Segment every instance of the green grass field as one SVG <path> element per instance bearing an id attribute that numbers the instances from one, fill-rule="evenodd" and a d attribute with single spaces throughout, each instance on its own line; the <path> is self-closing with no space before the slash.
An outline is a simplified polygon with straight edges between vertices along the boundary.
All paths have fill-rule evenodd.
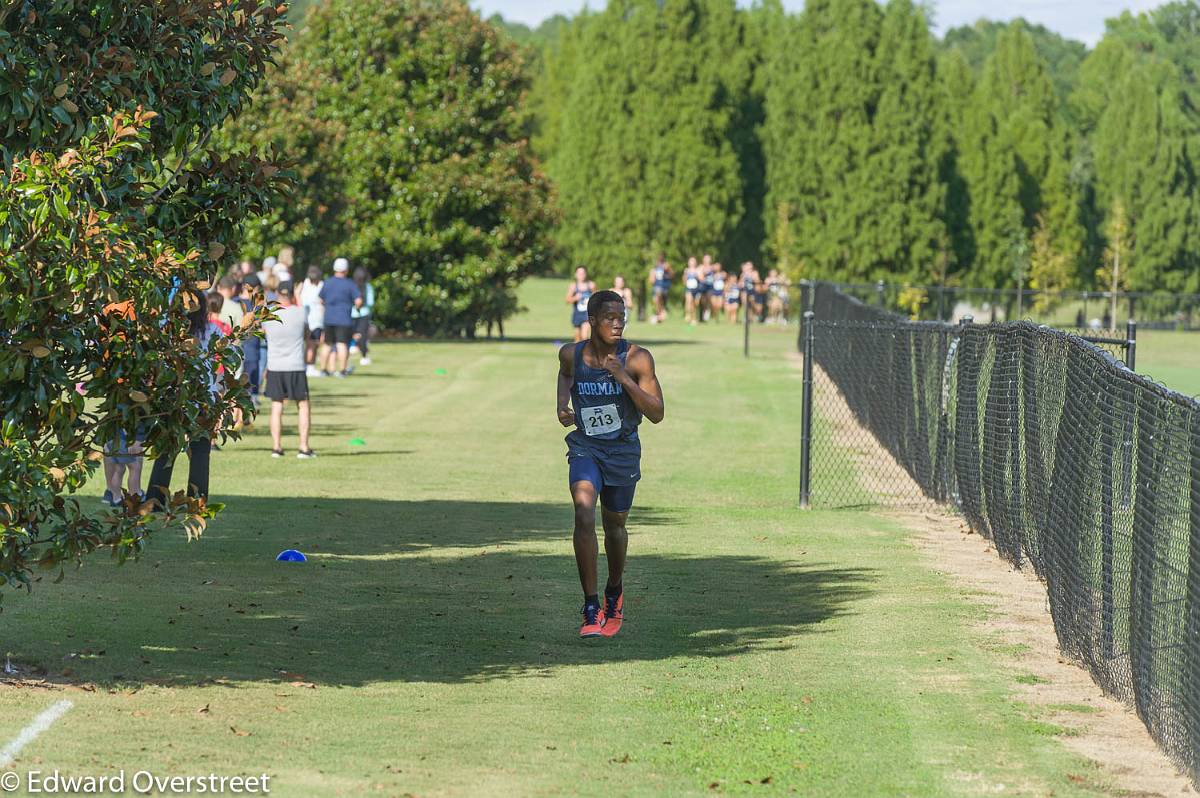
<path id="1" fill-rule="evenodd" d="M 1180 332 L 1143 330 L 1138 333 L 1135 370 L 1153 378 L 1171 389 L 1193 397 L 1200 396 L 1200 332 Z"/>
<path id="2" fill-rule="evenodd" d="M 229 506 L 199 542 L 159 537 L 141 562 L 118 567 L 99 557 L 57 585 L 38 583 L 32 596 L 8 595 L 0 620 L 13 661 L 75 688 L 0 688 L 0 738 L 8 742 L 42 710 L 65 696 L 75 707 L 22 751 L 12 769 L 99 775 L 147 769 L 162 775 L 271 773 L 274 795 L 681 795 L 789 793 L 811 796 L 1109 795 L 1099 772 L 1061 747 L 1054 728 L 1013 696 L 1023 672 L 1017 659 L 984 643 L 981 607 L 924 563 L 897 522 L 866 513 L 796 510 L 800 375 L 786 354 L 794 348 L 794 329 L 754 329 L 753 358 L 742 358 L 740 333 L 726 327 L 632 326 L 628 337 L 652 347 L 666 394 L 667 418 L 661 426 L 644 425 L 644 475 L 631 518 L 626 625 L 617 639 L 581 641 L 576 636 L 580 598 L 572 556 L 563 438 L 554 416 L 555 342 L 569 331 L 559 282 L 532 281 L 523 296 L 532 311 L 510 324 L 508 342 L 379 344 L 372 365 L 345 381 L 315 381 L 316 461 L 271 460 L 266 433 L 256 433 L 214 455 L 213 497 Z M 311 555 L 304 565 L 276 563 L 275 553 L 292 546 Z"/>

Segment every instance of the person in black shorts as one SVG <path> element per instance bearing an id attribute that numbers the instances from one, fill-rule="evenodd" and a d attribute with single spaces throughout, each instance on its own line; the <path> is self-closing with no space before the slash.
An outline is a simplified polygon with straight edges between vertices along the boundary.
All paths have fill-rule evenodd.
<path id="1" fill-rule="evenodd" d="M 335 375 L 341 377 L 349 376 L 348 361 L 349 347 L 353 334 L 352 310 L 363 305 L 363 297 L 356 284 L 348 277 L 349 263 L 345 258 L 336 258 L 333 267 L 333 276 L 325 280 L 318 297 L 324 304 L 325 344 L 331 348 L 327 357 L 326 372 L 333 365 Z"/>
<path id="2" fill-rule="evenodd" d="M 641 448 L 637 430 L 643 415 L 656 425 L 663 420 L 665 409 L 662 391 L 650 351 L 624 340 L 625 304 L 620 295 L 606 289 L 591 295 L 587 307 L 591 338 L 560 348 L 557 384 L 557 418 L 564 427 L 575 427 L 565 438 L 568 446 L 569 486 L 575 511 L 573 544 L 584 600 L 580 637 L 614 636 L 624 620 L 623 576 L 628 540 L 626 522 L 640 475 Z M 601 502 L 608 575 L 602 606 L 599 599 L 597 570 L 598 546 L 595 525 L 596 498 Z"/>
<path id="3" fill-rule="evenodd" d="M 278 458 L 284 456 L 281 439 L 284 403 L 289 400 L 296 402 L 299 413 L 299 428 L 300 446 L 297 457 L 301 459 L 310 459 L 316 456 L 309 444 L 311 416 L 305 359 L 306 312 L 298 302 L 291 282 L 282 282 L 277 289 L 278 308 L 275 319 L 263 322 L 262 329 L 268 343 L 268 369 L 264 393 L 272 401 L 270 423 L 273 446 L 272 456 Z"/>
<path id="4" fill-rule="evenodd" d="M 572 313 L 571 322 L 574 329 L 574 341 L 578 342 L 587 338 L 590 334 L 587 309 L 590 298 L 596 291 L 595 283 L 589 279 L 586 268 L 581 266 L 576 269 L 574 281 L 567 290 L 566 297 L 566 302 L 572 306 Z"/>

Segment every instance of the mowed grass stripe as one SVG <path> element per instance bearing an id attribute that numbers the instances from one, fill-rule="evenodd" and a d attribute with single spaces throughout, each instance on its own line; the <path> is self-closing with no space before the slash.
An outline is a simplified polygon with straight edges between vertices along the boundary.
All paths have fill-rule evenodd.
<path id="1" fill-rule="evenodd" d="M 554 340 L 569 332 L 558 282 L 534 281 L 523 296 L 533 313 L 510 325 L 511 342 L 380 344 L 369 367 L 348 380 L 315 382 L 318 461 L 270 460 L 262 431 L 214 456 L 214 494 L 230 507 L 198 544 L 163 536 L 140 563 L 118 569 L 100 558 L 56 587 L 42 583 L 31 598 L 9 596 L 3 618 L 14 659 L 97 685 L 96 692 L 71 691 L 76 708 L 26 750 L 16 764 L 95 773 L 118 767 L 174 772 L 271 773 L 276 795 L 398 794 L 667 795 L 788 791 L 809 795 L 1093 794 L 1066 775 L 1087 772 L 1009 695 L 1014 676 L 981 647 L 971 626 L 982 614 L 921 562 L 897 524 L 865 513 L 799 512 L 796 503 L 799 375 L 788 358 L 795 330 L 754 329 L 754 358 L 741 358 L 741 330 L 638 325 L 629 331 L 656 354 L 667 395 L 667 422 L 645 428 L 644 475 L 631 521 L 627 628 L 614 640 L 580 642 L 561 429 L 553 419 Z M 18 730 L 46 704 L 45 691 L 3 689 L 0 708 Z M 313 555 L 303 566 L 275 564 L 274 553 L 291 546 Z"/>

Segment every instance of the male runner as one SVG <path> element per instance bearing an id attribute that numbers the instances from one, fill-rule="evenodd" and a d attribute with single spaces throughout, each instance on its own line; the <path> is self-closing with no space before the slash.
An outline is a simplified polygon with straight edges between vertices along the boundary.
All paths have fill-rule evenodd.
<path id="1" fill-rule="evenodd" d="M 557 383 L 557 415 L 563 427 L 576 427 L 567 436 L 570 490 L 575 508 L 574 548 L 579 576 L 585 597 L 580 637 L 614 636 L 623 622 L 623 573 L 628 539 L 625 525 L 640 475 L 640 442 L 637 429 L 643 415 L 656 425 L 664 419 L 664 400 L 650 352 L 623 339 L 626 307 L 620 295 L 608 289 L 592 294 L 586 308 L 592 331 L 589 339 L 561 347 Z M 598 544 L 595 527 L 596 497 L 600 497 L 608 573 L 604 604 L 600 603 L 597 587 Z"/>

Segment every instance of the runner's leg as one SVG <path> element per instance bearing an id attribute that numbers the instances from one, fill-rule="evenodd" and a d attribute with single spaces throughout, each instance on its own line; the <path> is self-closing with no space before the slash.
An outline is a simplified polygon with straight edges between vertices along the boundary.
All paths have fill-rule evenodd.
<path id="1" fill-rule="evenodd" d="M 298 402 L 299 419 L 298 422 L 299 427 L 300 449 L 303 453 L 310 450 L 309 441 L 309 436 L 311 420 L 311 410 L 309 400 L 302 400 Z"/>
<path id="2" fill-rule="evenodd" d="M 283 408 L 283 401 L 273 400 L 271 405 L 270 428 L 274 450 L 278 451 L 282 449 L 281 441 Z"/>
<path id="3" fill-rule="evenodd" d="M 597 580 L 598 543 L 595 527 L 595 511 L 597 492 L 596 487 L 588 480 L 573 482 L 570 487 L 575 513 L 573 543 L 578 572 L 582 589 L 585 596 L 598 595 Z"/>
<path id="4" fill-rule="evenodd" d="M 602 506 L 602 520 L 605 536 L 605 551 L 608 570 L 607 588 L 616 588 L 621 586 L 626 559 L 628 542 L 628 535 L 626 527 L 627 512 L 613 512 Z"/>

